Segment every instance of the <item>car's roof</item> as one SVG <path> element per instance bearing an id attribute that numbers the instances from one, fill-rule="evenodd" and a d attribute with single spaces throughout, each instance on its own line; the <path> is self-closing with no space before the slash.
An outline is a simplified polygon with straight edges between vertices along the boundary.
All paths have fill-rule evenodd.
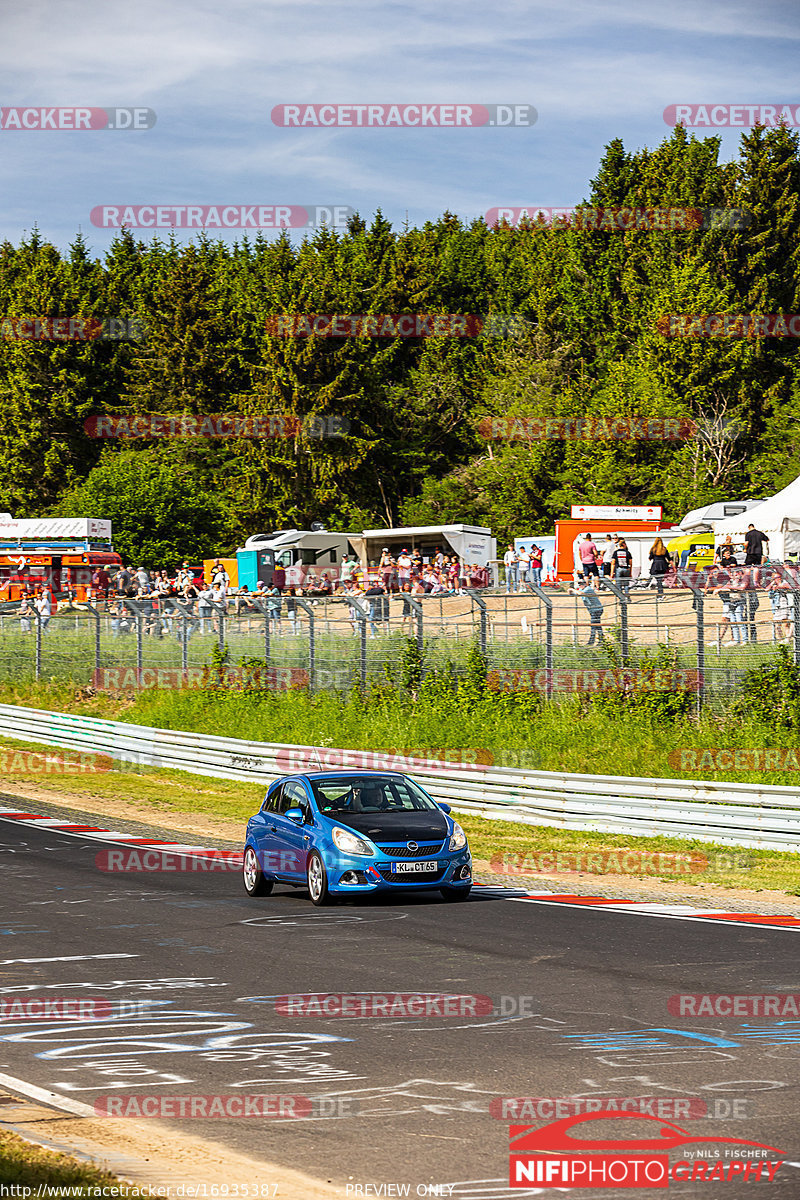
<path id="1" fill-rule="evenodd" d="M 395 778 L 406 778 L 402 772 L 388 770 L 384 771 L 373 771 L 353 769 L 351 770 L 321 771 L 300 772 L 284 775 L 274 782 L 281 782 L 305 779 L 312 781 L 345 779 L 357 776 L 366 779 L 374 779 L 390 777 Z"/>

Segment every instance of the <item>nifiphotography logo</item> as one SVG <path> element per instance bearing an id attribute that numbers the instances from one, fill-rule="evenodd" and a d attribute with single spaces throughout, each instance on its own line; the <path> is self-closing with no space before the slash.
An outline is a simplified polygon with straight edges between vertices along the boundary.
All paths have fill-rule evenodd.
<path id="1" fill-rule="evenodd" d="M 539 1128 L 528 1125 L 511 1125 L 510 1130 L 510 1186 L 521 1188 L 542 1185 L 557 1188 L 668 1188 L 671 1182 L 680 1183 L 690 1182 L 772 1181 L 783 1164 L 784 1152 L 773 1146 L 740 1138 L 710 1137 L 697 1138 L 681 1127 L 650 1116 L 628 1112 L 600 1112 L 571 1116 Z M 575 1125 L 598 1121 L 621 1120 L 643 1122 L 641 1137 L 613 1139 L 576 1137 L 570 1132 Z M 688 1146 L 704 1148 L 693 1152 L 683 1148 Z M 777 1160 L 767 1158 L 769 1151 L 779 1156 Z M 670 1151 L 674 1152 L 676 1161 L 670 1161 Z"/>

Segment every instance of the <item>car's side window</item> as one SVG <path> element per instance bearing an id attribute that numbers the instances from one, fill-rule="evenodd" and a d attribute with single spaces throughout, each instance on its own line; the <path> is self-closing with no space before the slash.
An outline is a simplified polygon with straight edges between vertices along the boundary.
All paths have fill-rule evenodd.
<path id="1" fill-rule="evenodd" d="M 282 790 L 281 785 L 269 790 L 261 806 L 261 812 L 274 812 L 279 811 L 278 805 L 281 795 Z"/>
<path id="2" fill-rule="evenodd" d="M 308 802 L 306 793 L 304 787 L 298 782 L 290 782 L 284 785 L 279 812 L 284 813 L 288 808 L 295 807 L 301 807 L 305 812 L 308 808 Z"/>

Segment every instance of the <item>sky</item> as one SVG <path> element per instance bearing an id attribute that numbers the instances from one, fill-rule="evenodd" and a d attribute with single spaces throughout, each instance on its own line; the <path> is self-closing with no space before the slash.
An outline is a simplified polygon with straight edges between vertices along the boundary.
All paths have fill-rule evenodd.
<path id="1" fill-rule="evenodd" d="M 291 208 L 294 222 L 318 219 L 318 207 L 333 221 L 356 209 L 368 222 L 379 208 L 395 228 L 436 220 L 446 209 L 469 221 L 499 206 L 568 207 L 586 198 L 606 144 L 621 137 L 627 150 L 658 146 L 672 131 L 663 114 L 668 105 L 790 105 L 800 125 L 800 93 L 796 82 L 800 32 L 799 0 L 669 0 L 500 0 L 436 5 L 427 0 L 379 3 L 368 0 L 214 0 L 105 0 L 29 0 L 24 4 L 0 0 L 2 238 L 16 244 L 34 228 L 64 251 L 80 230 L 94 255 L 103 256 L 115 232 L 102 226 L 123 220 L 168 220 L 155 234 L 168 238 L 175 212 L 150 212 L 157 206 L 182 206 L 195 225 L 209 219 L 211 234 L 232 243 L 261 224 L 281 221 L 280 208 Z M 426 127 L 386 125 L 390 107 L 377 110 L 384 126 L 276 125 L 272 111 L 282 105 L 298 105 L 294 119 L 314 117 L 318 105 L 396 106 L 401 119 L 416 120 L 417 105 L 462 106 L 461 125 L 431 126 L 433 119 L 457 120 L 458 109 L 428 110 Z M 152 109 L 127 118 L 150 128 L 23 128 L 25 122 L 103 122 L 105 117 L 60 116 L 52 109 Z M 513 109 L 501 110 L 494 125 L 465 126 L 464 106 L 533 106 L 536 123 L 500 126 Z M 694 128 L 696 136 L 721 136 L 721 159 L 735 159 L 742 128 Z M 136 227 L 136 236 L 149 241 L 154 230 Z M 190 241 L 197 233 L 180 228 L 175 237 Z M 327 107 L 319 115 L 333 121 L 338 111 Z M 290 235 L 297 242 L 308 232 L 297 226 Z"/>

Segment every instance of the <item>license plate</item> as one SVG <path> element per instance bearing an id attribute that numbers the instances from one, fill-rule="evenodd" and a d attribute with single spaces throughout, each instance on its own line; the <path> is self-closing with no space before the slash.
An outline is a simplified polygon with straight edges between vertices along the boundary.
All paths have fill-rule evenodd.
<path id="1" fill-rule="evenodd" d="M 434 861 L 409 861 L 405 862 L 394 862 L 391 867 L 392 873 L 401 874 L 412 874 L 436 872 L 439 868 L 439 864 Z"/>

